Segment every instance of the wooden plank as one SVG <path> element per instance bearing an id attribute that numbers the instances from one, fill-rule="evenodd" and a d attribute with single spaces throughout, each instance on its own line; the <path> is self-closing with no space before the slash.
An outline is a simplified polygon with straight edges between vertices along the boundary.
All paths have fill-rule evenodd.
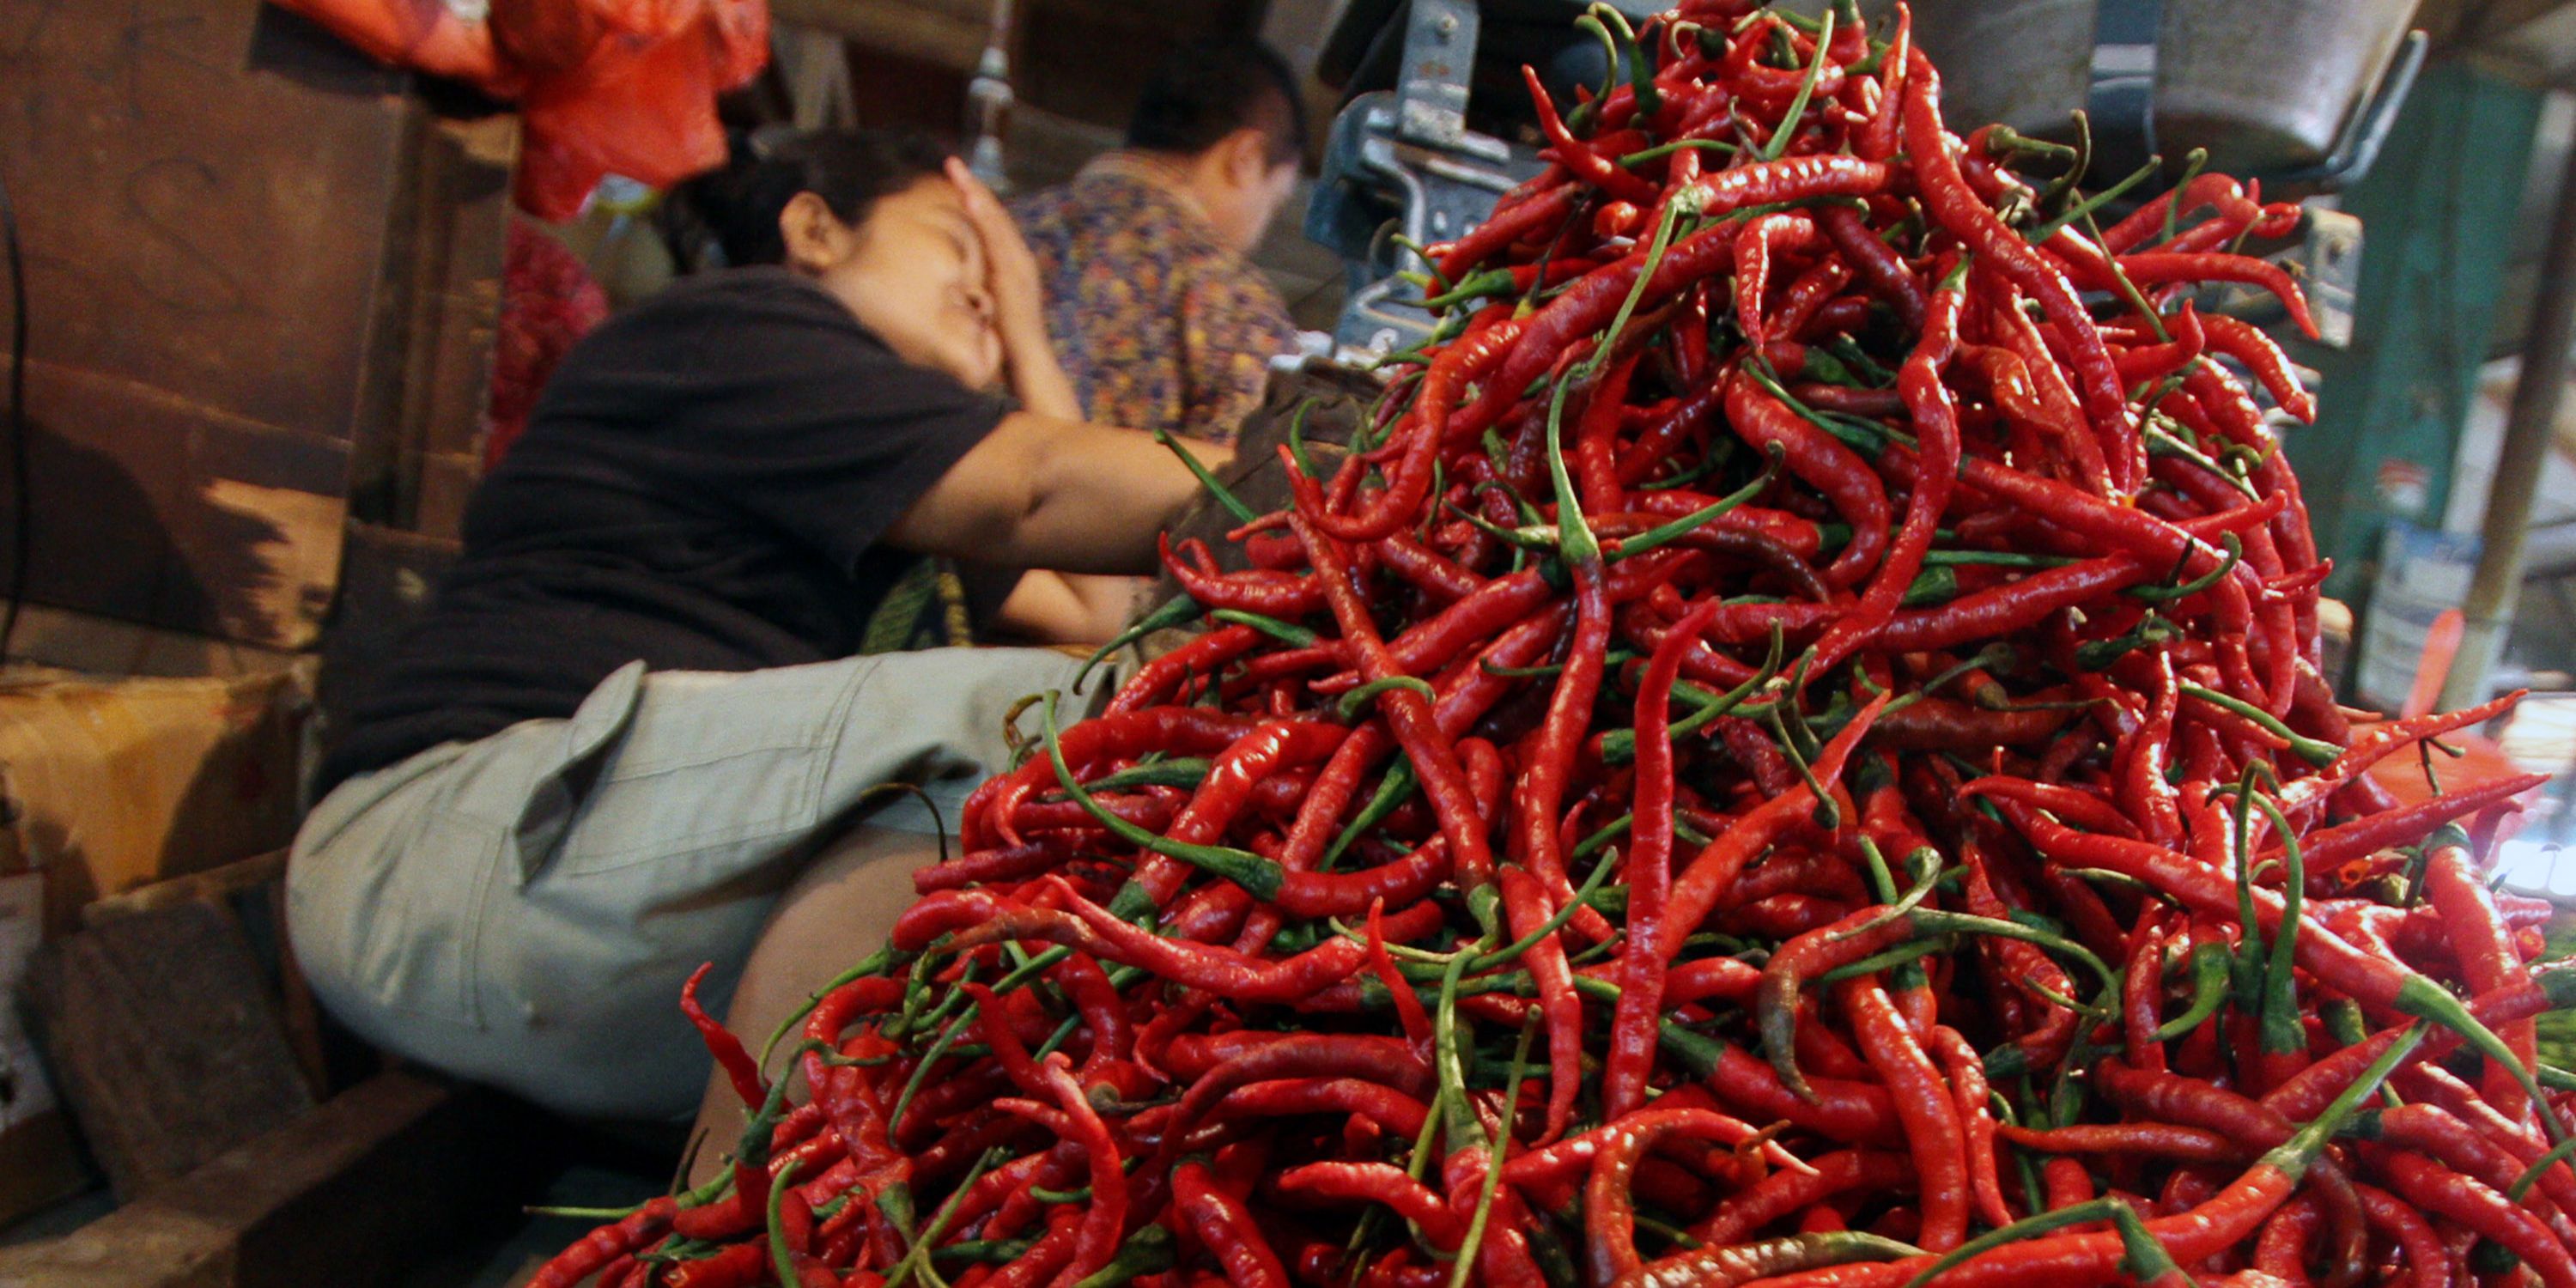
<path id="1" fill-rule="evenodd" d="M 123 677 L 226 677 L 274 673 L 292 668 L 303 655 L 256 646 L 203 633 L 180 631 L 42 604 L 23 604 L 17 630 L 10 640 L 12 663 Z"/>
<path id="2" fill-rule="evenodd" d="M 30 979 L 29 1000 L 66 1099 L 116 1193 L 129 1201 L 193 1170 L 227 1149 L 290 1122 L 312 1106 L 312 1097 L 267 997 L 267 983 L 231 915 L 212 904 L 190 903 L 109 921 L 41 949 Z"/>
<path id="3" fill-rule="evenodd" d="M 958 71 L 972 71 L 986 40 L 988 8 L 971 0 L 772 0 L 771 11 L 775 22 L 835 34 L 871 48 Z"/>
<path id="4" fill-rule="evenodd" d="M 110 921 L 159 911 L 187 903 L 217 903 L 243 892 L 281 879 L 289 852 L 281 848 L 202 871 L 143 886 L 97 900 L 81 910 L 85 926 L 93 928 Z"/>
<path id="5" fill-rule="evenodd" d="M 418 162 L 419 184 L 412 197 L 418 234 L 411 241 L 415 263 L 413 318 L 407 339 L 415 367 L 405 378 L 407 436 L 420 451 L 480 455 L 503 287 L 510 181 L 520 142 L 517 116 L 498 115 L 471 122 L 439 120 L 423 136 Z"/>
<path id="6" fill-rule="evenodd" d="M 310 646 L 337 576 L 350 450 L 345 441 L 327 435 L 284 429 L 148 382 L 38 359 L 30 361 L 28 471 L 32 502 L 27 596 L 42 603 L 292 651 Z M 258 364 L 281 371 L 304 371 L 306 363 L 262 356 Z M 0 527 L 0 567 L 6 567 L 15 532 Z"/>
<path id="7" fill-rule="evenodd" d="M 419 1257 L 475 1216 L 498 1214 L 527 1193 L 525 1160 L 547 1133 L 496 1097 L 405 1070 L 379 1075 L 278 1129 L 216 1158 L 184 1178 L 53 1242 L 0 1250 L 0 1288 L 45 1288 L 74 1283 L 91 1288 L 280 1288 L 327 1283 L 340 1286 L 394 1284 Z"/>

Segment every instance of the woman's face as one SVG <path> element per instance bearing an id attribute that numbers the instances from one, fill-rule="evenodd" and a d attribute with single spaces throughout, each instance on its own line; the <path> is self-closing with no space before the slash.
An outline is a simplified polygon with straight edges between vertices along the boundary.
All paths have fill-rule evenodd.
<path id="1" fill-rule="evenodd" d="M 972 389 L 991 386 L 1001 374 L 1003 353 L 987 283 L 985 254 L 954 187 L 942 177 L 926 177 L 877 201 L 865 221 L 856 227 L 841 223 L 818 196 L 800 193 L 782 216 L 791 265 L 815 278 L 906 362 L 947 372 Z"/>

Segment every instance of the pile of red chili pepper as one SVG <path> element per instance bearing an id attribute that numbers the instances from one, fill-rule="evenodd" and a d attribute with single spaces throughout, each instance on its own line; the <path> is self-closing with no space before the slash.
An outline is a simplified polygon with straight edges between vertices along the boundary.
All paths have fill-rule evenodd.
<path id="1" fill-rule="evenodd" d="M 2297 286 L 2235 245 L 2297 219 L 2226 177 L 2198 174 L 2105 228 L 2078 149 L 1989 128 L 1954 136 L 1902 12 L 1876 37 L 1843 5 L 1822 19 L 1708 0 L 1629 29 L 1600 6 L 1591 23 L 1629 73 L 1560 114 L 1532 79 L 1552 163 L 1426 264 L 1439 325 L 1332 469 L 1292 433 L 1293 508 L 1244 518 L 1234 565 L 1189 542 L 1166 560 L 1188 594 L 1143 625 L 1205 628 L 1125 681 L 1100 714 L 1046 734 L 970 800 L 959 855 L 926 870 L 889 946 L 828 986 L 771 1044 L 794 1053 L 802 1101 L 688 1002 L 753 1114 L 726 1179 L 637 1209 L 568 1250 L 539 1283 L 932 1285 L 1927 1284 L 2576 1284 L 2576 1171 L 2568 1166 L 2568 1076 L 2535 1059 L 2531 1017 L 2576 1000 L 2576 969 L 2536 964 L 2544 904 L 2489 892 L 2473 854 L 2529 777 L 2461 787 L 2400 807 L 2363 771 L 2497 715 L 2502 703 L 2352 731 L 2316 670 L 2319 558 L 2263 404 L 2305 421 L 2314 404 L 2264 333 L 2184 298 L 2209 281 L 2267 287 L 2306 325 Z"/>

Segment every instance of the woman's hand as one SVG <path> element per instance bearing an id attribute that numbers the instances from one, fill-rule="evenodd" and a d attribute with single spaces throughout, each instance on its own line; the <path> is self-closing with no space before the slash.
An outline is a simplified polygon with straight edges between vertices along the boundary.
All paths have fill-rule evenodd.
<path id="1" fill-rule="evenodd" d="M 965 211 L 982 244 L 987 267 L 987 284 L 997 308 L 997 318 L 1005 326 L 1034 321 L 1043 324 L 1043 294 L 1036 261 L 1010 216 L 989 188 L 969 172 L 963 161 L 952 157 L 946 162 L 946 174 L 958 190 Z"/>
<path id="2" fill-rule="evenodd" d="M 1045 321 L 1044 294 L 1037 263 L 1017 227 L 996 196 L 956 158 L 947 160 L 946 175 L 957 189 L 968 218 L 981 243 L 987 267 L 987 288 L 994 302 L 996 330 L 1001 341 L 1014 393 L 1029 410 L 1069 419 L 1082 419 L 1083 411 L 1055 357 Z"/>

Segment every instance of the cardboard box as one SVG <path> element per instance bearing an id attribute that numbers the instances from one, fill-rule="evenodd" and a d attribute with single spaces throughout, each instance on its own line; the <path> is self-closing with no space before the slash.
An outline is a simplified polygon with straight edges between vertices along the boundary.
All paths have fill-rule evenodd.
<path id="1" fill-rule="evenodd" d="M 79 929 L 81 907 L 98 898 L 276 849 L 290 842 L 298 816 L 301 749 L 311 701 L 311 662 L 282 671 L 217 678 L 98 680 L 39 670 L 0 676 L 0 914 L 0 1225 L 85 1187 L 91 1176 L 53 1083 L 26 1033 L 18 1003 L 21 984 L 39 944 Z"/>
<path id="2" fill-rule="evenodd" d="M 312 704 L 310 663 L 283 672 L 216 678 L 93 680 L 48 673 L 0 680 L 0 797 L 19 856 L 15 867 L 43 874 L 46 934 L 57 937 L 78 928 L 80 907 L 101 897 L 279 848 L 290 842 L 295 827 L 302 733 Z"/>

